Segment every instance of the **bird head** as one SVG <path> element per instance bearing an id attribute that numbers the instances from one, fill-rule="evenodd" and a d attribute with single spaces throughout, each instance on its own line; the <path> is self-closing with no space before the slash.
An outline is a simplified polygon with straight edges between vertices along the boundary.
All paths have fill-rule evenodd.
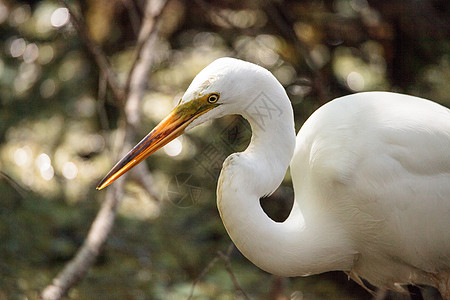
<path id="1" fill-rule="evenodd" d="M 208 120 L 220 117 L 229 114 L 236 114 L 242 110 L 243 102 L 251 100 L 247 93 L 253 89 L 248 79 L 253 73 L 270 72 L 256 65 L 241 60 L 230 58 L 219 58 L 206 67 L 196 76 L 175 108 L 145 137 L 127 154 L 116 164 L 97 186 L 98 191 L 103 189 L 147 157 L 186 131 Z M 261 83 L 257 79 L 250 82 Z"/>

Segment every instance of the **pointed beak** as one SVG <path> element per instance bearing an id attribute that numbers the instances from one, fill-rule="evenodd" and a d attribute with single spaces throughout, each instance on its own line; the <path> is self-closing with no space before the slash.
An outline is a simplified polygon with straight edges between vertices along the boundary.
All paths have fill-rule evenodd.
<path id="1" fill-rule="evenodd" d="M 101 190 L 110 184 L 132 168 L 153 153 L 177 137 L 184 133 L 185 128 L 194 120 L 198 117 L 216 106 L 214 105 L 203 104 L 202 97 L 196 101 L 179 105 L 164 119 L 145 137 L 115 165 L 105 177 L 101 181 L 97 186 L 97 190 Z"/>

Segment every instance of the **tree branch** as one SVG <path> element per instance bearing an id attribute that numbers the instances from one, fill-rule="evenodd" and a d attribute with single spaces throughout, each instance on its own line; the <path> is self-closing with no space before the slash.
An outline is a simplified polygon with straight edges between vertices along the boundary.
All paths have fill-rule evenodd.
<path id="1" fill-rule="evenodd" d="M 130 23 L 134 33 L 137 37 L 139 30 L 140 27 L 139 22 L 140 24 L 139 18 L 139 14 L 135 4 L 133 0 L 121 0 L 123 4 L 126 8 L 128 12 Z"/>
<path id="2" fill-rule="evenodd" d="M 153 187 L 153 178 L 152 174 L 146 164 L 139 164 L 134 168 L 132 173 L 130 174 L 133 179 L 137 181 L 140 186 L 145 189 L 152 199 L 156 201 L 161 203 L 162 201 L 160 196 L 159 193 L 157 193 Z"/>
<path id="3" fill-rule="evenodd" d="M 134 133 L 139 124 L 141 119 L 141 115 L 139 110 L 141 106 L 141 102 L 146 91 L 149 74 L 154 61 L 153 48 L 154 50 L 158 35 L 161 15 L 168 2 L 167 0 L 150 0 L 147 4 L 145 11 L 145 17 L 140 30 L 138 39 L 136 57 L 129 74 L 126 89 L 127 99 L 125 107 L 125 111 L 127 123 L 130 127 L 128 131 Z M 141 184 L 147 191 L 152 198 L 159 202 L 160 198 L 153 188 L 153 180 L 150 172 L 145 164 L 141 164 L 132 170 L 132 175 L 138 177 Z M 130 144 L 128 148 L 133 146 Z"/>
<path id="4" fill-rule="evenodd" d="M 191 290 L 187 300 L 191 300 L 193 296 L 195 288 L 195 287 L 197 284 L 209 271 L 218 261 L 220 259 L 219 255 L 216 255 L 208 264 L 202 271 L 199 276 L 195 279 L 191 287 Z"/>
<path id="5" fill-rule="evenodd" d="M 311 71 L 313 79 L 314 89 L 318 96 L 320 103 L 323 104 L 329 101 L 328 89 L 326 87 L 324 83 L 324 76 L 312 58 L 308 46 L 303 43 L 297 36 L 293 29 L 293 25 L 287 17 L 288 13 L 282 3 L 275 3 L 271 0 L 264 0 L 262 6 L 269 18 L 271 18 L 281 35 L 287 40 L 292 42 L 293 46 L 299 57 L 302 56 L 306 62 L 307 65 Z M 235 26 L 226 16 L 222 14 L 220 9 L 203 0 L 195 0 L 199 7 L 209 14 L 213 15 L 221 19 L 221 21 L 231 28 L 236 30 L 239 32 L 248 31 L 248 29 L 243 29 Z M 233 54 L 237 55 L 237 49 L 233 48 Z M 247 40 L 244 44 L 248 43 L 251 40 Z M 256 38 L 255 42 L 259 43 Z"/>
<path id="6" fill-rule="evenodd" d="M 123 89 L 119 89 L 115 74 L 111 68 L 104 54 L 98 46 L 89 39 L 84 23 L 77 18 L 73 17 L 78 32 L 89 50 L 93 54 L 102 73 L 106 78 L 109 85 L 112 89 L 120 105 L 126 105 L 124 110 L 126 122 L 122 122 L 122 128 L 125 133 L 122 149 L 128 150 L 134 142 L 134 128 L 140 120 L 139 107 L 145 90 L 148 73 L 152 64 L 152 50 L 155 44 L 159 20 L 157 20 L 166 4 L 167 0 L 148 0 L 146 11 L 152 11 L 153 4 L 156 8 L 154 13 L 146 15 L 139 36 L 143 36 L 138 44 L 139 52 L 137 58 L 129 75 L 128 85 L 125 90 L 129 91 L 127 101 L 123 102 L 125 93 Z M 45 288 L 41 295 L 42 299 L 47 300 L 59 299 L 66 294 L 68 290 L 81 280 L 86 274 L 95 261 L 101 249 L 105 243 L 113 227 L 118 205 L 123 193 L 123 183 L 126 176 L 124 176 L 108 189 L 105 200 L 100 209 L 85 241 L 75 256 L 55 278 L 50 285 Z M 100 80 L 99 96 L 104 97 L 101 85 Z M 150 189 L 151 181 L 145 186 Z M 119 156 L 125 155 L 123 150 Z M 117 86 L 112 87 L 115 83 Z"/>
<path id="7" fill-rule="evenodd" d="M 158 31 L 158 21 L 167 3 L 167 0 L 150 0 L 146 6 L 144 18 L 138 37 L 134 60 L 126 83 L 125 92 L 128 98 L 126 106 L 126 113 L 136 115 L 137 106 L 136 105 L 137 100 L 142 99 L 146 86 L 146 80 L 153 61 L 152 60 L 153 55 L 152 50 L 158 34 L 153 34 Z M 135 122 L 139 120 L 133 120 L 132 123 Z"/>
<path id="8" fill-rule="evenodd" d="M 25 193 L 26 189 L 24 188 L 17 182 L 7 174 L 5 172 L 1 171 L 0 172 L 0 177 L 3 177 L 20 196 L 24 199 L 26 199 L 26 195 Z"/>
<path id="9" fill-rule="evenodd" d="M 113 226 L 119 200 L 122 196 L 123 192 L 123 178 L 107 191 L 106 198 L 90 229 L 89 233 L 82 246 L 74 257 L 57 276 L 53 281 L 51 285 L 47 286 L 43 291 L 41 295 L 41 299 L 48 300 L 59 299 L 66 294 L 68 290 L 84 278 L 90 268 L 95 261 Z"/>
<path id="10" fill-rule="evenodd" d="M 302 55 L 311 71 L 314 79 L 313 81 L 320 103 L 323 104 L 329 101 L 328 89 L 325 87 L 323 76 L 320 70 L 312 58 L 308 46 L 303 43 L 297 36 L 297 35 L 293 29 L 293 25 L 289 17 L 283 2 L 274 4 L 274 1 L 268 0 L 264 0 L 264 9 L 267 15 L 271 18 L 275 25 L 279 30 L 281 35 L 292 42 L 299 55 Z"/>
<path id="11" fill-rule="evenodd" d="M 202 271 L 192 284 L 190 293 L 187 299 L 188 300 L 192 299 L 194 292 L 196 284 L 201 280 L 218 261 L 220 259 L 224 261 L 226 270 L 228 273 L 234 285 L 236 290 L 240 292 L 243 297 L 248 300 L 250 299 L 247 294 L 240 285 L 237 279 L 232 270 L 231 265 L 230 256 L 235 246 L 231 242 L 225 254 L 221 251 L 218 251 L 217 254 L 208 264 Z"/>
<path id="12" fill-rule="evenodd" d="M 234 248 L 234 244 L 231 244 L 228 249 L 225 255 L 222 251 L 217 252 L 219 256 L 225 263 L 225 267 L 234 285 L 236 290 L 240 292 L 245 299 L 250 300 L 249 296 L 246 293 L 242 288 L 233 272 L 231 267 L 230 256 Z"/>
<path id="13" fill-rule="evenodd" d="M 71 9 L 66 0 L 60 0 L 60 3 L 68 9 L 70 14 L 72 23 L 81 39 L 89 52 L 90 52 L 99 68 L 105 73 L 107 79 L 108 85 L 113 93 L 117 101 L 123 106 L 125 98 L 124 90 L 111 66 L 107 57 L 101 48 L 90 38 L 84 21 L 81 16 L 79 16 Z"/>
<path id="14" fill-rule="evenodd" d="M 109 122 L 107 114 L 105 108 L 106 97 L 107 85 L 107 78 L 104 72 L 102 70 L 100 71 L 99 82 L 98 93 L 97 110 L 99 117 L 101 126 L 104 131 L 107 131 L 109 128 Z"/>

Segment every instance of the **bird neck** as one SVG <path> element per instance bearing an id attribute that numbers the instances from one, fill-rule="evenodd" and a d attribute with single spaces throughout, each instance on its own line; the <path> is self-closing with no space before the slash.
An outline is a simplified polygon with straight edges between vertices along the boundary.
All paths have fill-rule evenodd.
<path id="1" fill-rule="evenodd" d="M 295 146 L 295 134 L 293 114 L 290 102 L 283 90 L 278 99 L 267 98 L 280 111 L 276 114 L 269 115 L 266 111 L 266 119 L 261 120 L 257 114 L 251 114 L 249 108 L 242 114 L 249 122 L 252 128 L 252 138 L 248 147 L 244 152 L 232 154 L 225 162 L 219 180 L 217 195 L 217 203 L 220 214 L 226 229 L 236 246 L 249 260 L 262 269 L 273 274 L 284 276 L 299 276 L 319 273 L 332 270 L 345 270 L 350 269 L 353 262 L 353 256 L 336 255 L 336 253 L 349 253 L 343 250 L 346 246 L 337 226 L 321 222 L 320 228 L 314 224 L 305 224 L 303 216 L 297 203 L 295 203 L 288 219 L 281 223 L 276 222 L 266 215 L 260 204 L 260 198 L 271 194 L 280 184 L 284 177 L 292 157 Z M 257 110 L 261 116 L 263 104 Z M 322 232 L 330 233 L 324 238 Z"/>

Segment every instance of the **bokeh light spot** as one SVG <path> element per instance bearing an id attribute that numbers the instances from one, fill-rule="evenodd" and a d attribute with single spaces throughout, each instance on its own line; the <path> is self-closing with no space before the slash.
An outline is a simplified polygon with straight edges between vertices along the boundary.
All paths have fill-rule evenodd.
<path id="1" fill-rule="evenodd" d="M 38 47 L 35 43 L 31 43 L 27 45 L 24 51 L 23 56 L 24 62 L 28 63 L 32 63 L 33 62 L 37 59 L 39 55 L 39 51 Z"/>
<path id="2" fill-rule="evenodd" d="M 41 47 L 39 47 L 39 54 L 38 59 L 39 63 L 43 65 L 47 64 L 53 60 L 54 55 L 54 51 L 52 46 L 50 45 L 45 45 Z"/>
<path id="3" fill-rule="evenodd" d="M 40 170 L 40 173 L 43 179 L 47 181 L 50 181 L 54 176 L 54 170 L 52 166 L 50 165 L 47 166 L 47 167 Z"/>
<path id="4" fill-rule="evenodd" d="M 76 165 L 72 162 L 65 162 L 62 169 L 62 173 L 65 178 L 69 180 L 75 179 L 78 173 L 78 169 Z"/>
<path id="5" fill-rule="evenodd" d="M 12 11 L 9 17 L 9 21 L 10 25 L 14 27 L 24 23 L 30 18 L 31 14 L 31 9 L 29 5 L 28 4 L 24 4 L 24 5 L 18 7 L 12 10 Z"/>
<path id="6" fill-rule="evenodd" d="M 11 56 L 16 58 L 22 56 L 26 49 L 26 41 L 22 38 L 18 38 L 14 40 L 13 40 L 10 46 L 10 52 Z"/>
<path id="7" fill-rule="evenodd" d="M 22 148 L 18 148 L 14 153 L 14 160 L 17 165 L 22 166 L 26 165 L 28 161 L 28 157 L 29 159 L 27 152 Z"/>
<path id="8" fill-rule="evenodd" d="M 361 91 L 364 89 L 365 83 L 363 76 L 360 73 L 356 72 L 350 72 L 347 77 L 347 83 L 348 87 L 354 91 Z"/>
<path id="9" fill-rule="evenodd" d="M 51 161 L 50 157 L 46 154 L 45 153 L 41 153 L 36 159 L 35 161 L 36 167 L 42 171 L 42 170 L 47 169 L 50 165 L 51 167 Z"/>
<path id="10" fill-rule="evenodd" d="M 69 12 L 67 8 L 58 8 L 52 13 L 51 18 L 51 22 L 52 26 L 57 28 L 62 27 L 67 24 L 70 18 L 70 16 Z"/>
<path id="11" fill-rule="evenodd" d="M 54 80 L 52 79 L 47 79 L 43 81 L 40 86 L 40 93 L 43 99 L 44 98 L 49 98 L 53 96 L 55 94 L 56 90 L 56 84 Z"/>
<path id="12" fill-rule="evenodd" d="M 170 156 L 176 156 L 180 154 L 182 150 L 182 143 L 180 139 L 181 138 L 177 138 L 172 141 L 165 146 L 163 148 L 165 153 Z"/>

